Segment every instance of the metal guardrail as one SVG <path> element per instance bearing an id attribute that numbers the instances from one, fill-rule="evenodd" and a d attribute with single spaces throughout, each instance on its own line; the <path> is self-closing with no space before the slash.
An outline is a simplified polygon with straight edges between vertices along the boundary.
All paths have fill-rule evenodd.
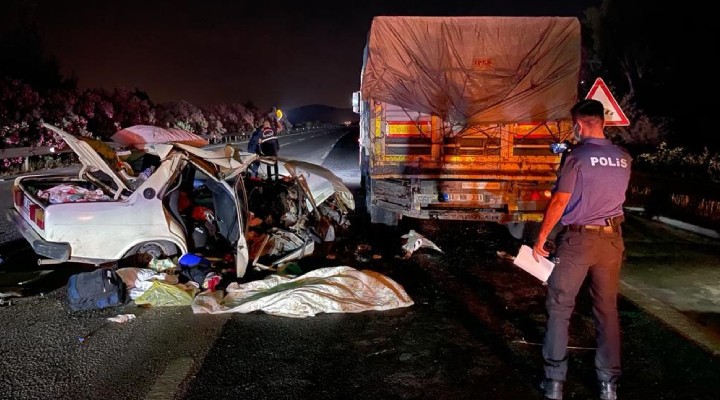
<path id="1" fill-rule="evenodd" d="M 21 147 L 0 149 L 0 160 L 15 158 L 23 158 L 23 171 L 29 171 L 29 161 L 31 157 L 54 155 L 73 152 L 70 148 L 56 149 L 50 146 L 38 146 L 34 147 Z M 224 135 L 221 137 L 215 139 L 211 138 L 209 140 L 210 144 L 225 143 L 233 143 L 249 139 L 249 134 L 236 134 L 234 135 Z M 105 142 L 112 147 L 118 147 L 117 143 L 111 142 Z"/>
<path id="2" fill-rule="evenodd" d="M 21 157 L 25 158 L 33 156 L 37 156 L 55 154 L 71 152 L 71 149 L 67 148 L 60 150 L 55 150 L 51 147 L 47 146 L 40 146 L 36 147 L 24 147 L 12 148 L 0 149 L 0 159 L 16 158 Z"/>
<path id="3" fill-rule="evenodd" d="M 58 150 L 48 146 L 37 146 L 35 147 L 21 147 L 0 149 L 0 160 L 15 158 L 23 158 L 22 168 L 22 172 L 26 172 L 30 171 L 30 158 L 73 152 L 70 148 L 65 148 Z M 209 143 L 214 144 L 235 143 L 248 140 L 252 133 L 238 133 L 236 134 L 226 134 L 216 138 L 209 138 Z M 297 128 L 288 131 L 280 135 L 314 132 L 320 131 L 328 128 L 328 125 L 308 128 Z M 112 147 L 119 146 L 113 142 L 105 142 Z"/>
<path id="4" fill-rule="evenodd" d="M 69 148 L 57 150 L 49 146 L 38 146 L 36 147 L 24 147 L 0 149 L 0 160 L 15 158 L 23 158 L 21 172 L 27 172 L 31 171 L 30 162 L 31 158 L 66 153 L 70 153 L 73 151 Z"/>

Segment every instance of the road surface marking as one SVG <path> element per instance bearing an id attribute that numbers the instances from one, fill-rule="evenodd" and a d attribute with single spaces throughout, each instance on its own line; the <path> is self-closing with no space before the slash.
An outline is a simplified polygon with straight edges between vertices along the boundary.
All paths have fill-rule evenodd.
<path id="1" fill-rule="evenodd" d="M 187 376 L 193 364 L 194 360 L 191 358 L 185 357 L 187 358 L 178 358 L 170 361 L 163 374 L 157 380 L 145 399 L 148 400 L 153 400 L 170 399 L 174 398 L 180 384 Z"/>
<path id="2" fill-rule="evenodd" d="M 711 334 L 706 333 L 703 327 L 670 306 L 655 298 L 644 293 L 642 289 L 635 286 L 621 279 L 620 283 L 622 295 L 641 308 L 647 311 L 652 315 L 658 318 L 685 337 L 691 340 L 715 355 L 720 355 L 720 339 Z"/>

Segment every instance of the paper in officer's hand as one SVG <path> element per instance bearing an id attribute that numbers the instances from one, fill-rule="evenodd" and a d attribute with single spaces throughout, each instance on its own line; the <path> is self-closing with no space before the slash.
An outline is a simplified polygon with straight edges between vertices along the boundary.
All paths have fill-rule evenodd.
<path id="1" fill-rule="evenodd" d="M 522 245 L 518 254 L 515 258 L 514 263 L 516 265 L 545 283 L 550 275 L 554 267 L 554 263 L 546 258 L 539 256 L 539 261 L 535 260 L 532 249 L 528 246 Z"/>

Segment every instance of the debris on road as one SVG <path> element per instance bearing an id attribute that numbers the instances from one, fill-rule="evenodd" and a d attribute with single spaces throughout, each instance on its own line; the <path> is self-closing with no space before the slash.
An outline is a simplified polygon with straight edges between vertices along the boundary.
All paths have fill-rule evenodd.
<path id="1" fill-rule="evenodd" d="M 513 261 L 515 258 L 516 257 L 504 251 L 497 251 L 496 253 L 499 258 L 505 260 Z"/>
<path id="2" fill-rule="evenodd" d="M 13 301 L 12 298 L 21 298 L 22 294 L 16 291 L 9 291 L 5 292 L 0 292 L 0 306 L 8 306 L 12 305 Z"/>
<path id="3" fill-rule="evenodd" d="M 18 293 L 20 292 L 13 291 L 9 291 L 7 292 L 0 292 L 0 298 L 17 297 L 22 297 L 22 294 Z"/>
<path id="4" fill-rule="evenodd" d="M 135 314 L 121 314 L 114 317 L 111 317 L 107 318 L 108 321 L 120 323 L 125 323 L 132 320 L 136 319 L 136 318 Z"/>
<path id="5" fill-rule="evenodd" d="M 435 244 L 431 241 L 415 231 L 411 229 L 407 234 L 401 236 L 402 239 L 405 239 L 402 249 L 404 253 L 402 258 L 406 259 L 410 257 L 412 253 L 423 247 L 433 249 L 442 253 L 443 251 Z"/>

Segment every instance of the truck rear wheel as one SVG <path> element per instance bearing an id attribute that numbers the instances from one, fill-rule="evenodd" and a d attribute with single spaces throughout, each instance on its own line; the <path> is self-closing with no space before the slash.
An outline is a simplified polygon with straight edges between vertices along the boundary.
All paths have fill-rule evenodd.
<path id="1" fill-rule="evenodd" d="M 383 224 L 389 226 L 397 226 L 399 222 L 400 218 L 400 213 L 391 211 L 380 207 L 375 205 L 370 205 L 369 210 L 371 223 Z"/>
<path id="2" fill-rule="evenodd" d="M 372 180 L 369 175 L 369 170 L 367 158 L 369 158 L 365 155 L 361 155 L 361 160 L 360 170 L 361 178 L 361 189 L 363 190 L 365 202 L 365 208 L 367 212 L 370 212 L 371 200 L 371 194 Z"/>
<path id="3" fill-rule="evenodd" d="M 366 189 L 369 184 L 369 179 L 370 181 L 369 175 L 368 156 L 363 154 L 362 156 L 361 154 L 360 169 L 360 175 L 361 173 L 360 180 L 361 188 Z"/>
<path id="4" fill-rule="evenodd" d="M 370 179 L 369 178 L 364 187 L 364 196 L 365 202 L 364 200 L 366 210 L 369 214 L 372 206 L 372 180 Z"/>
<path id="5" fill-rule="evenodd" d="M 506 227 L 511 235 L 522 242 L 530 245 L 534 244 L 540 229 L 541 223 L 532 221 L 528 221 L 526 222 L 520 222 L 508 223 Z M 554 240 L 555 236 L 553 230 L 547 239 Z"/>
<path id="6" fill-rule="evenodd" d="M 509 232 L 511 236 L 512 236 L 516 239 L 523 240 L 523 237 L 525 233 L 525 229 L 526 225 L 524 222 L 512 222 L 505 225 Z"/>

